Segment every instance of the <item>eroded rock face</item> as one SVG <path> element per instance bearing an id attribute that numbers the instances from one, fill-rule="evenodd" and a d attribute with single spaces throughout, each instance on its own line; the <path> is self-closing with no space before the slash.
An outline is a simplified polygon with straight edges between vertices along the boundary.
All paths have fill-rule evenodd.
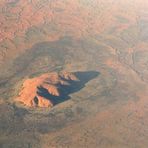
<path id="1" fill-rule="evenodd" d="M 60 92 L 60 88 L 62 88 L 62 86 L 69 85 L 71 84 L 68 82 L 74 81 L 78 81 L 78 79 L 73 73 L 65 72 L 55 73 L 57 72 L 53 72 L 51 73 L 47 73 L 42 75 L 38 77 L 33 78 L 25 80 L 23 84 L 23 85 L 18 97 L 17 96 L 16 100 L 22 103 L 27 106 L 32 107 L 51 107 L 54 105 L 52 101 L 51 102 L 52 98 L 50 100 L 49 96 L 59 96 L 59 99 L 61 95 Z M 45 91 L 47 93 L 45 94 L 41 93 L 41 89 Z"/>

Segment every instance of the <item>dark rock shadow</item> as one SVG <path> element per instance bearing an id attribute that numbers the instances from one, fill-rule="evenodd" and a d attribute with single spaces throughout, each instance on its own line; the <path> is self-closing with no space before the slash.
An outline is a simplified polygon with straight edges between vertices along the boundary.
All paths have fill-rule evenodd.
<path id="1" fill-rule="evenodd" d="M 77 92 L 81 90 L 81 89 L 85 87 L 85 84 L 91 80 L 97 77 L 100 73 L 96 71 L 88 71 L 84 72 L 76 72 L 74 73 L 79 80 L 80 81 L 71 81 L 63 80 L 66 81 L 71 85 L 66 86 L 68 85 L 62 86 L 64 85 L 60 86 L 60 84 L 58 87 L 61 95 L 60 96 L 56 96 L 49 94 L 47 90 L 46 89 L 42 87 L 38 87 L 38 93 L 39 95 L 44 97 L 50 100 L 55 105 L 56 105 L 65 101 L 69 100 L 71 98 L 70 95 L 71 94 L 75 92 Z"/>

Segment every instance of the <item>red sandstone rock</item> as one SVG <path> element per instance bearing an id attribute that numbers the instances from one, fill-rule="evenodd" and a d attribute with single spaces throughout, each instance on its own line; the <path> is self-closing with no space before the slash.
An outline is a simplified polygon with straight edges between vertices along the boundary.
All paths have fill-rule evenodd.
<path id="1" fill-rule="evenodd" d="M 42 75 L 38 77 L 33 78 L 25 80 L 24 82 L 21 90 L 18 97 L 15 99 L 20 102 L 21 102 L 25 105 L 31 107 L 51 107 L 53 106 L 53 102 L 48 98 L 48 99 L 40 95 L 39 92 L 40 91 L 39 88 L 42 88 L 46 90 L 52 96 L 59 96 L 60 98 L 60 90 L 59 92 L 60 87 L 64 86 L 65 85 L 70 85 L 69 82 L 70 81 L 77 81 L 78 79 L 73 73 L 63 72 L 58 73 L 54 72 L 52 73 L 47 73 Z"/>

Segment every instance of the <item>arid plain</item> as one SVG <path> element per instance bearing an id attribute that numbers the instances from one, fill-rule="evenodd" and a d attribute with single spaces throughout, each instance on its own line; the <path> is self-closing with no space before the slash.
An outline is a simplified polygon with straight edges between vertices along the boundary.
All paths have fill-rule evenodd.
<path id="1" fill-rule="evenodd" d="M 148 148 L 148 10 L 148 1 L 144 0 L 0 0 L 0 148 Z"/>

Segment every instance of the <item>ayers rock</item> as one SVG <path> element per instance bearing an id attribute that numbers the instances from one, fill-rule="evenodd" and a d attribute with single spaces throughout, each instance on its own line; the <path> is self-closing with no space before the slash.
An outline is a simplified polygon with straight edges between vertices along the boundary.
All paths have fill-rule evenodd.
<path id="1" fill-rule="evenodd" d="M 74 81 L 78 81 L 78 79 L 73 73 L 67 72 L 58 72 L 60 73 L 54 72 L 50 72 L 52 73 L 47 73 L 43 74 L 40 76 L 28 79 L 25 80 L 22 86 L 22 88 L 20 92 L 19 91 L 19 95 L 16 99 L 16 101 L 18 101 L 29 107 L 51 107 L 55 104 L 51 101 L 52 99 L 52 98 L 50 99 L 45 96 L 40 94 L 41 89 L 45 90 L 51 96 L 59 96 L 59 100 L 61 95 L 60 90 L 64 85 L 68 86 L 72 84 L 70 82 Z"/>

